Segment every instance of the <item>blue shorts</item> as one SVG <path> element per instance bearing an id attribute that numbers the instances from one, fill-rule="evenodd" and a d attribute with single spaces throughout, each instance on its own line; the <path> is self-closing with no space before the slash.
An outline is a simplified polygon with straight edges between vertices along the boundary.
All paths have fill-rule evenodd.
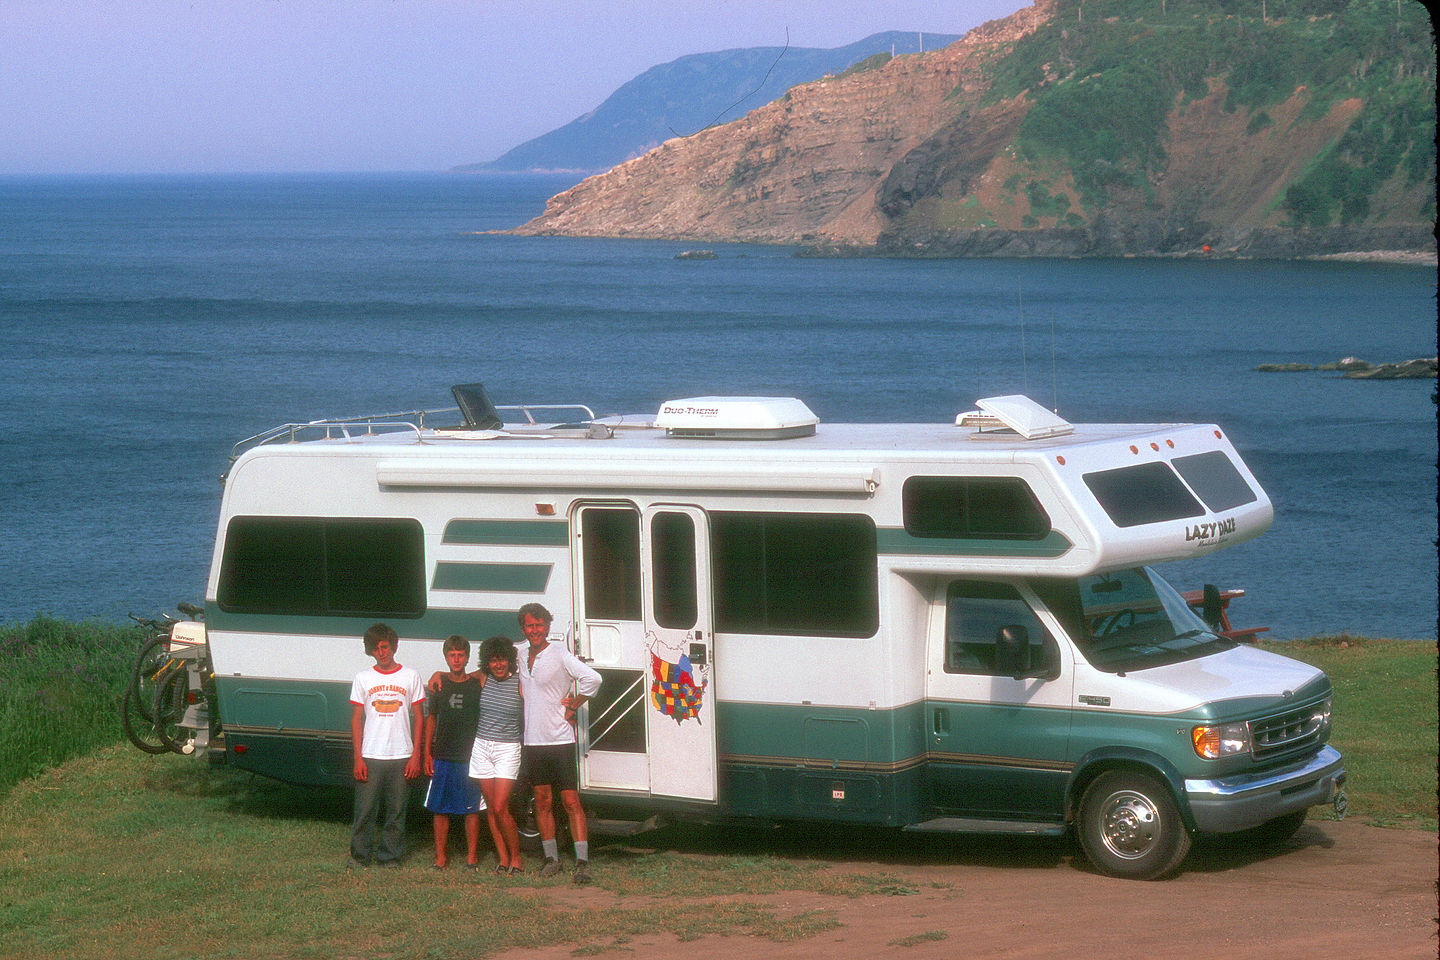
<path id="1" fill-rule="evenodd" d="M 486 808 L 478 783 L 468 777 L 468 763 L 436 759 L 433 761 L 434 773 L 427 791 L 424 805 L 426 809 L 435 814 L 450 815 L 465 815 L 480 812 Z"/>

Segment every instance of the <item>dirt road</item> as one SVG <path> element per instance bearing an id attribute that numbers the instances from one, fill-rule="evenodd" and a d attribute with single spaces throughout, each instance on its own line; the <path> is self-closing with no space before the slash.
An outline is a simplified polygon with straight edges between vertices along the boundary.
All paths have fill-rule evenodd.
<path id="1" fill-rule="evenodd" d="M 602 944 L 587 945 L 580 954 L 623 957 L 743 957 L 749 960 L 838 960 L 853 957 L 1107 958 L 1223 958 L 1227 960 L 1312 960 L 1322 956 L 1351 960 L 1433 960 L 1437 955 L 1437 841 L 1434 832 L 1377 828 L 1354 822 L 1310 822 L 1286 845 L 1261 851 L 1230 841 L 1198 842 L 1182 873 L 1173 880 L 1149 883 L 1111 879 L 1092 873 L 1067 841 L 904 836 L 898 850 L 878 851 L 857 838 L 756 838 L 737 851 L 733 835 L 723 841 L 726 853 L 771 851 L 816 861 L 818 869 L 899 877 L 911 894 L 852 898 L 807 894 L 783 894 L 756 900 L 783 918 L 816 910 L 832 912 L 839 927 L 797 942 L 780 943 L 743 936 L 715 937 L 680 943 L 669 934 L 638 938 L 596 953 Z M 602 887 L 582 888 L 547 889 L 550 902 L 582 911 L 612 907 L 622 900 Z M 573 943 L 550 949 L 511 952 L 503 956 L 568 960 L 578 954 Z M 671 847 L 706 854 L 707 841 L 687 840 Z"/>

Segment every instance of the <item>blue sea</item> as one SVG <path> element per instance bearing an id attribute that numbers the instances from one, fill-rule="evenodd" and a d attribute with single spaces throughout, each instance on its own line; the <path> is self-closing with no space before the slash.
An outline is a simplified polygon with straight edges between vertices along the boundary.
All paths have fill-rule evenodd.
<path id="1" fill-rule="evenodd" d="M 600 412 L 653 412 L 664 399 L 717 393 L 798 395 L 825 421 L 949 420 L 983 396 L 1024 392 L 1073 421 L 1215 421 L 1228 431 L 1277 506 L 1274 527 L 1260 539 L 1163 570 L 1182 589 L 1211 582 L 1248 591 L 1231 609 L 1236 625 L 1269 625 L 1277 638 L 1341 632 L 1434 639 L 1437 615 L 1435 381 L 1364 382 L 1323 373 L 1263 374 L 1253 368 L 1270 360 L 1321 363 L 1352 354 L 1377 362 L 1436 354 L 1436 271 L 1427 267 L 1334 263 L 1114 260 L 805 260 L 778 246 L 718 245 L 714 261 L 675 260 L 683 243 L 504 237 L 570 182 L 562 178 L 414 175 L 0 179 L 0 410 L 0 624 L 46 614 L 117 621 L 203 598 L 227 460 L 234 443 L 280 422 L 450 405 L 449 384 L 484 380 L 497 402 L 585 402 Z"/>

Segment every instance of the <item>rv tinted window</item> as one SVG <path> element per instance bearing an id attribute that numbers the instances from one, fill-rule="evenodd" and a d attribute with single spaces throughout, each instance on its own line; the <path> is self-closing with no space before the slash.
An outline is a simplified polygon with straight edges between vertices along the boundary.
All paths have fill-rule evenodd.
<path id="1" fill-rule="evenodd" d="M 588 619 L 641 620 L 639 514 L 629 508 L 586 508 L 581 515 L 582 562 L 584 570 L 585 610 Z"/>
<path id="2" fill-rule="evenodd" d="M 1223 511 L 1257 500 L 1256 495 L 1225 453 L 1217 450 L 1173 459 L 1173 466 L 1213 513 Z"/>
<path id="3" fill-rule="evenodd" d="M 1151 462 L 1121 468 L 1084 474 L 1084 481 L 1115 525 L 1122 528 L 1203 515 L 1206 511 L 1184 486 L 1166 462 Z"/>
<path id="4" fill-rule="evenodd" d="M 236 517 L 228 525 L 217 595 L 220 608 L 231 612 L 341 616 L 417 617 L 424 613 L 426 602 L 423 529 L 414 519 Z"/>
<path id="5" fill-rule="evenodd" d="M 868 516 L 721 512 L 712 515 L 712 568 L 716 631 L 793 636 L 870 637 L 878 627 L 878 591 L 875 526 Z"/>
<path id="6" fill-rule="evenodd" d="M 651 526 L 653 587 L 652 600 L 656 623 L 666 629 L 688 629 L 696 625 L 698 607 L 695 570 L 695 527 L 691 516 L 679 513 L 661 513 L 655 515 Z"/>
<path id="7" fill-rule="evenodd" d="M 1051 530 L 1050 520 L 1026 482 L 1017 478 L 912 477 L 904 483 L 902 498 L 905 530 L 913 536 L 932 538 L 984 539 L 1043 539 Z"/>

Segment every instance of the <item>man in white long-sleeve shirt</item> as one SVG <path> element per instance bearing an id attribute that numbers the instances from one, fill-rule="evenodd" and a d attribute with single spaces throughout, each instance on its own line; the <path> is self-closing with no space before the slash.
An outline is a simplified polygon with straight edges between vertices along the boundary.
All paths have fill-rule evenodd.
<path id="1" fill-rule="evenodd" d="M 560 870 L 553 804 L 553 789 L 558 789 L 566 811 L 575 848 L 576 866 L 573 878 L 576 883 L 590 883 L 587 821 L 577 793 L 578 752 L 574 724 L 577 710 L 599 690 L 601 676 L 562 645 L 550 643 L 548 638 L 552 617 L 548 610 L 538 603 L 527 603 L 518 610 L 519 626 L 529 645 L 519 662 L 524 708 L 522 778 L 533 784 L 536 816 L 545 858 L 539 874 L 550 877 Z"/>

